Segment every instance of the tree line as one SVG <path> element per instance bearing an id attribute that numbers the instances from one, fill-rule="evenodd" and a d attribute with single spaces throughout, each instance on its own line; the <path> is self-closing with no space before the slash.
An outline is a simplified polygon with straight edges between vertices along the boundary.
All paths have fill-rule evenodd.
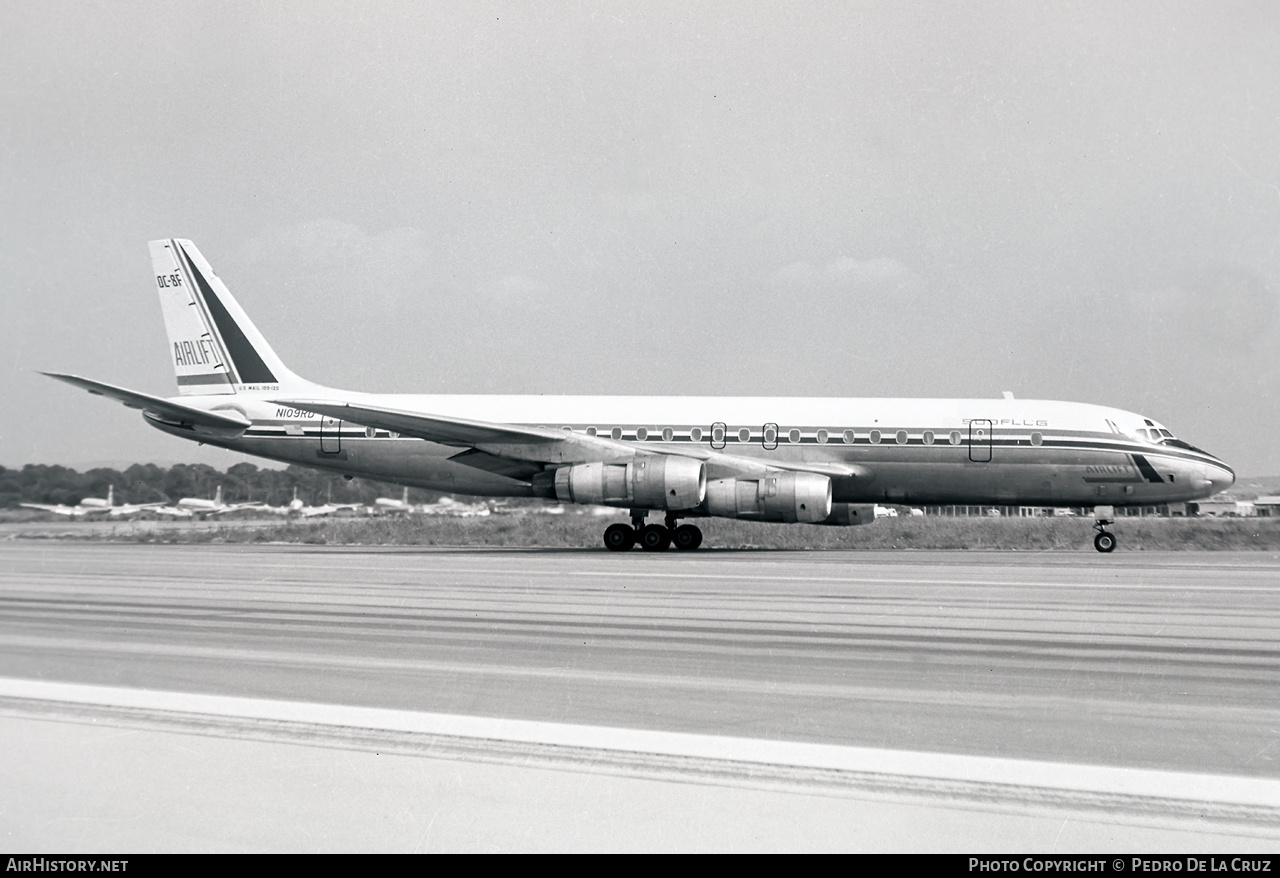
<path id="1" fill-rule="evenodd" d="M 112 486 L 116 504 L 161 502 L 172 503 L 184 497 L 212 498 L 220 485 L 225 503 L 258 502 L 280 507 L 293 500 L 295 488 L 299 499 L 314 506 L 327 502 L 371 504 L 378 496 L 400 498 L 404 489 L 393 484 L 357 478 L 348 481 L 341 476 L 294 465 L 282 470 L 261 468 L 249 462 L 235 464 L 223 472 L 204 464 L 179 464 L 168 468 L 150 464 L 135 464 L 122 472 L 111 468 L 94 468 L 82 473 L 63 466 L 30 464 L 18 469 L 0 466 L 0 507 L 14 507 L 23 502 L 74 505 L 87 497 L 105 497 Z M 411 488 L 408 496 L 413 503 L 431 503 L 443 496 L 438 492 Z"/>

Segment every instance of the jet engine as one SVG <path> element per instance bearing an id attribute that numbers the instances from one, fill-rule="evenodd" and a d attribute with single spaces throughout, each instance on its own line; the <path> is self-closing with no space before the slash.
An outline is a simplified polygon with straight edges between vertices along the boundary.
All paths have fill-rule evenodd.
<path id="1" fill-rule="evenodd" d="M 832 514 L 832 486 L 830 478 L 820 474 L 784 472 L 768 474 L 759 478 L 714 480 L 707 485 L 705 507 L 711 516 L 787 522 L 821 523 Z"/>
<path id="2" fill-rule="evenodd" d="M 705 467 L 701 461 L 672 455 L 642 456 L 627 464 L 589 463 L 560 468 L 555 471 L 554 488 L 556 499 L 575 503 L 620 506 L 648 509 L 682 510 L 695 508 L 703 502 L 707 487 Z"/>

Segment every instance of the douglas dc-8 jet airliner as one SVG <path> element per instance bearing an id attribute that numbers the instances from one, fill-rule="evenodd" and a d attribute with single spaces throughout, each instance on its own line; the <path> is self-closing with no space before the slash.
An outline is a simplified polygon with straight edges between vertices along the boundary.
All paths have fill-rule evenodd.
<path id="1" fill-rule="evenodd" d="M 697 549 L 702 531 L 682 518 L 723 517 L 761 521 L 851 525 L 872 521 L 874 504 L 1095 507 L 1096 549 L 1114 550 L 1113 507 L 1163 504 L 1207 497 L 1232 485 L 1235 473 L 1222 461 L 1177 438 L 1160 423 L 1138 414 L 1098 405 L 1025 399 L 938 399 L 437 395 L 376 394 L 332 389 L 306 380 L 289 371 L 190 240 L 168 239 L 149 243 L 180 396 L 162 398 L 71 375 L 46 374 L 141 410 L 147 423 L 169 434 L 279 461 L 440 491 L 483 496 L 536 497 L 629 509 L 631 524 L 615 523 L 603 533 L 608 549 Z M 661 514 L 663 523 L 645 523 L 649 513 Z"/>

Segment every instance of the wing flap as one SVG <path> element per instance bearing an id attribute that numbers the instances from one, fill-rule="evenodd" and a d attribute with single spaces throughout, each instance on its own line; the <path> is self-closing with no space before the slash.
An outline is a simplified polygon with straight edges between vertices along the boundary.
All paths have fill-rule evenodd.
<path id="1" fill-rule="evenodd" d="M 512 459 L 498 456 L 476 449 L 469 449 L 449 457 L 449 460 L 494 474 L 526 482 L 535 474 L 543 470 L 543 466 L 538 463 Z"/>
<path id="2" fill-rule="evenodd" d="M 62 381 L 85 390 L 92 394 L 114 399 L 127 407 L 141 410 L 145 417 L 167 425 L 190 429 L 196 432 L 227 438 L 233 438 L 240 435 L 253 424 L 247 418 L 235 411 L 212 412 L 181 403 L 69 374 L 41 372 L 47 376 Z"/>

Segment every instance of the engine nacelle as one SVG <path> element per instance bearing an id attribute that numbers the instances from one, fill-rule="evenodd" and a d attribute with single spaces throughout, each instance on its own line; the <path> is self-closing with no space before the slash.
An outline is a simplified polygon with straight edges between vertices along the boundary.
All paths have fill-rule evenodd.
<path id="1" fill-rule="evenodd" d="M 560 468 L 555 471 L 555 497 L 562 501 L 586 504 L 621 506 L 633 508 L 678 510 L 692 509 L 700 505 L 705 497 L 707 484 L 704 464 L 694 459 L 670 455 L 643 456 L 627 464 L 589 463 Z"/>
<path id="2" fill-rule="evenodd" d="M 832 514 L 832 486 L 830 478 L 819 474 L 786 472 L 769 474 L 753 479 L 727 479 L 711 481 L 707 486 L 705 507 L 711 516 L 787 522 L 821 523 Z"/>
<path id="3" fill-rule="evenodd" d="M 847 503 L 833 503 L 830 515 L 821 523 L 825 525 L 846 526 L 853 526 L 872 523 L 876 520 L 875 509 L 874 505 L 851 504 Z"/>

